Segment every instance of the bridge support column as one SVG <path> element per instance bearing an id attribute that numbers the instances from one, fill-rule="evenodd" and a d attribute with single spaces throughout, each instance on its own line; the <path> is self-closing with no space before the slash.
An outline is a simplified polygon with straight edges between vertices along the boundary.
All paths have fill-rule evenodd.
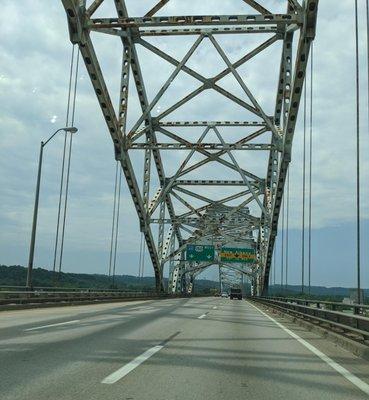
<path id="1" fill-rule="evenodd" d="M 185 262 L 180 260 L 176 260 L 179 261 L 177 265 L 175 265 L 176 261 L 173 257 L 173 259 L 170 264 L 169 273 L 169 278 L 168 289 L 169 293 L 178 293 L 182 292 L 183 286 L 183 281 L 185 269 Z M 183 260 L 184 256 L 183 252 L 182 255 L 181 259 Z"/>

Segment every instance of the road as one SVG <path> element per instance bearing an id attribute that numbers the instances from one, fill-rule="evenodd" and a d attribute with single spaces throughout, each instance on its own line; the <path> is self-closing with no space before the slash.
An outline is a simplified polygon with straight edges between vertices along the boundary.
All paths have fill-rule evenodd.
<path id="1" fill-rule="evenodd" d="M 5 400 L 48 400 L 111 399 L 128 400 L 241 399 L 264 400 L 272 399 L 351 400 L 369 398 L 369 364 L 322 338 L 272 314 L 264 314 L 248 302 L 217 298 L 192 298 L 51 308 L 4 312 L 0 313 L 0 399 Z"/>

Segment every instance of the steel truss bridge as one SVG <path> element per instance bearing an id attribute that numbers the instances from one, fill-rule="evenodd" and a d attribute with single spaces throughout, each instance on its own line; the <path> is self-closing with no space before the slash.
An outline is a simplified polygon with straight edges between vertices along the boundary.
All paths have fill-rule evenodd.
<path id="1" fill-rule="evenodd" d="M 285 4 L 285 13 L 276 13 L 266 8 L 262 1 L 240 0 L 240 12 L 235 15 L 198 15 L 195 4 L 189 8 L 189 15 L 169 15 L 171 0 L 161 0 L 143 15 L 130 16 L 124 0 L 114 0 L 115 15 L 97 19 L 96 13 L 102 9 L 106 0 L 95 0 L 88 4 L 82 0 L 62 0 L 67 16 L 71 42 L 78 45 L 114 146 L 116 160 L 121 164 L 136 210 L 154 270 L 158 290 L 164 290 L 163 279 L 164 266 L 169 263 L 170 291 L 182 290 L 199 273 L 215 263 L 191 263 L 185 260 L 186 245 L 190 243 L 214 243 L 220 246 L 251 241 L 256 249 L 257 263 L 247 268 L 222 264 L 222 268 L 236 270 L 250 277 L 255 293 L 260 294 L 268 289 L 269 274 L 286 178 L 311 45 L 315 37 L 318 0 L 297 0 L 279 1 Z M 118 105 L 114 108 L 112 99 L 118 95 L 109 91 L 93 41 L 101 33 L 121 42 L 121 66 Z M 209 77 L 191 65 L 191 60 L 200 52 L 203 45 L 210 47 L 219 60 L 219 73 Z M 160 75 L 160 62 L 145 73 L 146 58 L 142 56 L 142 48 L 172 68 L 167 78 L 153 95 L 149 94 L 148 83 Z M 264 54 L 265 70 L 256 71 L 260 78 L 249 79 L 243 68 L 251 69 L 253 60 Z M 275 90 L 264 91 L 269 67 L 275 70 Z M 198 118 L 198 106 L 191 106 L 198 98 L 207 110 L 207 118 Z M 179 39 L 177 56 L 166 50 L 166 42 Z M 233 61 L 228 46 L 237 44 L 240 57 Z M 213 69 L 213 63 L 203 57 L 200 70 Z M 223 83 L 232 78 L 238 90 L 231 90 Z M 131 124 L 128 115 L 133 109 L 140 112 Z M 166 96 L 173 101 L 163 108 L 159 106 Z M 139 106 L 128 104 L 135 95 Z M 187 85 L 187 78 L 197 83 L 193 88 Z M 140 154 L 142 167 L 135 167 Z M 251 46 L 244 46 L 245 40 L 250 40 Z M 216 106 L 220 97 L 222 106 Z"/>

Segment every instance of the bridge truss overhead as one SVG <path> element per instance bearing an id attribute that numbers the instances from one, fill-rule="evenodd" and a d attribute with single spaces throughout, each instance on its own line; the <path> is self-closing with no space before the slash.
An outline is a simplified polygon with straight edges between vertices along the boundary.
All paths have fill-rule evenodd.
<path id="1" fill-rule="evenodd" d="M 94 0 L 62 0 L 67 15 L 71 42 L 78 45 L 113 142 L 116 160 L 120 162 L 132 197 L 155 273 L 158 290 L 163 290 L 163 271 L 165 263 L 170 262 L 171 284 L 177 289 L 182 276 L 197 268 L 183 260 L 187 243 L 216 243 L 223 245 L 240 241 L 252 234 L 257 252 L 257 262 L 250 271 L 255 289 L 259 294 L 268 289 L 269 273 L 286 177 L 311 43 L 315 36 L 318 0 L 287 0 L 278 2 L 263 0 L 235 0 L 231 2 L 213 1 L 208 15 L 201 14 L 206 2 L 169 0 L 154 1 Z M 120 60 L 121 66 L 115 92 L 107 83 L 115 80 L 103 73 L 102 63 L 94 44 L 100 34 L 121 43 Z M 223 9 L 230 3 L 230 13 L 213 14 L 218 4 Z M 173 11 L 185 11 L 185 15 L 173 15 Z M 200 271 L 210 265 L 203 262 Z M 132 14 L 140 8 L 141 15 Z M 113 106 L 114 97 L 118 104 Z"/>

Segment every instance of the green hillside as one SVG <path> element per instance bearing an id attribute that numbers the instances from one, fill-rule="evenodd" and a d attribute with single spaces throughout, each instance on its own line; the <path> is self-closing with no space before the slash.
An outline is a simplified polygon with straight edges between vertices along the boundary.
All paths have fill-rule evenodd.
<path id="1" fill-rule="evenodd" d="M 33 285 L 36 287 L 50 287 L 55 286 L 63 288 L 90 288 L 101 289 L 112 288 L 112 279 L 106 275 L 100 274 L 61 273 L 58 280 L 55 280 L 56 276 L 51 271 L 40 268 L 35 268 L 33 272 Z M 114 288 L 123 290 L 148 291 L 155 290 L 155 277 L 145 277 L 141 278 L 129 275 L 116 275 L 114 283 Z M 24 286 L 26 282 L 27 270 L 24 266 L 10 266 L 0 265 L 0 286 Z M 209 293 L 213 290 L 219 288 L 219 283 L 214 281 L 201 279 L 196 280 L 195 291 L 198 293 Z M 167 283 L 167 279 L 164 279 L 165 286 Z"/>

